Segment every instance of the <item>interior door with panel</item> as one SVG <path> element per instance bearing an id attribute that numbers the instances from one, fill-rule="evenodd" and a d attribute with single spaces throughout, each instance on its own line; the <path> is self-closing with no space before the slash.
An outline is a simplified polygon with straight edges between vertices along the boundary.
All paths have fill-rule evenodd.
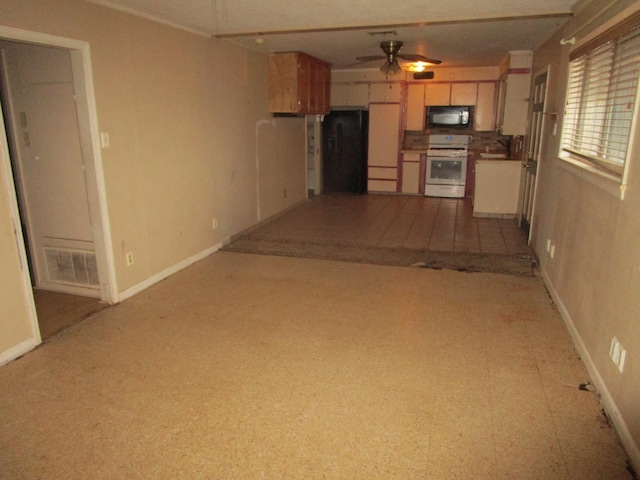
<path id="1" fill-rule="evenodd" d="M 535 77 L 531 95 L 532 105 L 532 110 L 528 135 L 528 145 L 526 155 L 523 161 L 523 168 L 525 169 L 523 195 L 523 199 L 519 216 L 519 224 L 530 239 L 531 226 L 533 221 L 537 175 L 539 164 L 541 148 L 541 140 L 543 137 L 545 123 L 544 120 L 547 89 L 548 69 Z"/>

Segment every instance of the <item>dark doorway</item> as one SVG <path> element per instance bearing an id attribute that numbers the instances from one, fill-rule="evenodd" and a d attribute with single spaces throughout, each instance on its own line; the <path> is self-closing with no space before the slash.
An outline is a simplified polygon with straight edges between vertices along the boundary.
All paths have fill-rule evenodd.
<path id="1" fill-rule="evenodd" d="M 333 111 L 324 118 L 322 129 L 323 147 L 323 190 L 328 193 L 340 193 L 361 194 L 367 191 L 367 157 L 368 135 L 368 110 L 350 110 L 348 111 Z"/>

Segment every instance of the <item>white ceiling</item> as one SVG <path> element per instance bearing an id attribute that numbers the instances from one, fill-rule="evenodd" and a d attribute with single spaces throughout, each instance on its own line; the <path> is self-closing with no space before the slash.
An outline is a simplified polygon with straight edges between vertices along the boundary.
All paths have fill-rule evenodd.
<path id="1" fill-rule="evenodd" d="M 335 69 L 354 68 L 355 57 L 383 54 L 379 47 L 379 41 L 393 39 L 405 42 L 401 53 L 417 53 L 442 60 L 441 67 L 474 66 L 497 66 L 509 50 L 535 50 L 567 21 L 577 0 L 512 0 L 505 2 L 498 0 L 395 0 L 387 3 L 368 0 L 180 0 L 88 0 L 93 2 L 179 25 L 260 52 L 302 51 L 331 63 Z M 359 64 L 356 68 L 375 68 L 379 62 Z M 392 32 L 383 35 L 371 32 Z M 260 45 L 255 39 L 265 40 Z"/>

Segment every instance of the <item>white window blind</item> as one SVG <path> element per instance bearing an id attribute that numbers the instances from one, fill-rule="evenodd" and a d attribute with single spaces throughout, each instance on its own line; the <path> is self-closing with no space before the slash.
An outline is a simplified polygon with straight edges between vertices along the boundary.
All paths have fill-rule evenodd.
<path id="1" fill-rule="evenodd" d="M 640 26 L 634 18 L 631 26 L 627 21 L 623 30 L 619 26 L 572 54 L 571 59 L 561 147 L 564 155 L 576 156 L 617 175 L 621 175 L 625 164 L 632 124 L 640 70 Z"/>

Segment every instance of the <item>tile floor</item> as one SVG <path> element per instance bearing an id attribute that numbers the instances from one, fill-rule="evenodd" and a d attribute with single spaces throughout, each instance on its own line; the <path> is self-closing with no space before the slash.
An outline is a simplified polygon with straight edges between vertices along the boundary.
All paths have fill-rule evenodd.
<path id="1" fill-rule="evenodd" d="M 530 479 L 631 480 L 626 457 L 594 394 L 578 387 L 589 378 L 540 279 L 533 277 L 368 265 L 329 261 L 219 252 L 112 308 L 106 309 L 52 338 L 47 344 L 0 368 L 0 477 L 11 479 L 129 478 L 278 479 Z"/>
<path id="2" fill-rule="evenodd" d="M 472 206 L 469 199 L 450 199 L 418 196 L 372 195 L 349 196 L 345 195 L 321 195 L 310 200 L 253 231 L 252 236 L 293 240 L 396 248 L 400 247 L 444 251 L 508 254 L 529 253 L 525 235 L 512 219 L 474 218 L 472 214 Z"/>

